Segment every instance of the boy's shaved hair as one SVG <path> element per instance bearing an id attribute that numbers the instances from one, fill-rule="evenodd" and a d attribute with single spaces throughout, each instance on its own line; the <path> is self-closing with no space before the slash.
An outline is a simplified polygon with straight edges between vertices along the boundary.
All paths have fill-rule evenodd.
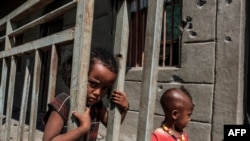
<path id="1" fill-rule="evenodd" d="M 192 98 L 190 94 L 187 89 L 183 86 L 179 87 L 181 88 L 171 88 L 165 91 L 161 97 L 160 101 L 162 108 L 163 109 L 165 114 L 167 114 L 167 113 L 172 111 L 174 109 L 181 108 L 181 107 L 183 104 L 183 98 L 188 98 L 188 100 L 192 101 Z"/>
<path id="2" fill-rule="evenodd" d="M 192 100 L 192 97 L 187 89 L 183 86 L 182 85 L 179 89 L 185 94 Z"/>

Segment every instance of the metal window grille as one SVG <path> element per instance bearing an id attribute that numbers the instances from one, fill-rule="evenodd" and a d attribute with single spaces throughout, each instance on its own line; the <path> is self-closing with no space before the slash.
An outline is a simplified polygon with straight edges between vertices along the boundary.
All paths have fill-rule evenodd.
<path id="1" fill-rule="evenodd" d="M 180 32 L 179 28 L 181 20 L 181 4 L 182 4 L 181 0 L 169 0 L 164 2 L 164 8 L 162 26 L 162 39 L 160 47 L 159 65 L 160 67 L 171 66 L 179 66 L 180 64 L 179 60 L 180 54 Z M 140 3 L 139 5 L 140 0 L 136 0 L 136 11 L 132 12 L 131 16 L 130 29 L 129 48 L 128 57 L 128 61 L 127 66 L 130 67 L 142 67 L 143 65 L 144 56 L 145 36 L 147 13 L 147 8 L 144 8 L 140 9 L 139 7 Z"/>

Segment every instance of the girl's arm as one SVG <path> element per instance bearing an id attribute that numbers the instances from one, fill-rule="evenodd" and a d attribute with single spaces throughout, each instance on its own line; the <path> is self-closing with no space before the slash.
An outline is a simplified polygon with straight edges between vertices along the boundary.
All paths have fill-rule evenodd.
<path id="1" fill-rule="evenodd" d="M 76 128 L 66 133 L 62 134 L 60 134 L 63 128 L 64 124 L 64 122 L 60 115 L 55 111 L 52 111 L 48 120 L 45 127 L 43 137 L 43 141 L 76 141 L 80 139 L 85 133 L 87 133 L 90 128 L 90 120 L 91 122 L 90 113 L 90 109 L 88 108 L 86 108 L 86 110 L 82 115 L 76 112 L 73 113 L 73 117 L 74 116 L 78 119 L 80 124 L 79 127 Z"/>

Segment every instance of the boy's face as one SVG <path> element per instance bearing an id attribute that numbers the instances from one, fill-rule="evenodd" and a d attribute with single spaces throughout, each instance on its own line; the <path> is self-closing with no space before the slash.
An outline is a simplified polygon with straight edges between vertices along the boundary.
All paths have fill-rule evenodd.
<path id="1" fill-rule="evenodd" d="M 100 101 L 103 97 L 112 87 L 116 79 L 116 75 L 115 73 L 111 71 L 100 63 L 95 63 L 89 68 L 91 69 L 89 73 L 88 79 L 87 94 L 87 105 L 92 105 Z"/>
<path id="2" fill-rule="evenodd" d="M 191 119 L 191 117 L 193 110 L 194 106 L 192 102 L 193 101 L 188 101 L 190 102 L 184 102 L 183 105 L 183 109 L 179 109 L 179 115 L 176 121 L 176 123 L 175 121 L 177 127 L 182 130 L 183 129 L 185 128 Z"/>

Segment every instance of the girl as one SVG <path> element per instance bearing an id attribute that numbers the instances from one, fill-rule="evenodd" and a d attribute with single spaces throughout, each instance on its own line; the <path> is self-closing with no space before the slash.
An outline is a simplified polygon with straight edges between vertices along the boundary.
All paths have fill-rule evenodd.
<path id="1" fill-rule="evenodd" d="M 71 141 L 78 140 L 84 136 L 84 141 L 95 141 L 97 137 L 98 129 L 100 120 L 107 127 L 107 118 L 108 114 L 106 109 L 102 101 L 103 97 L 110 92 L 113 85 L 115 83 L 118 71 L 116 61 L 111 53 L 103 49 L 99 48 L 96 48 L 91 50 L 89 69 L 88 76 L 87 97 L 87 101 L 86 110 L 84 114 L 80 114 L 74 111 L 73 114 L 79 122 L 79 126 L 77 128 L 65 133 L 64 129 L 67 124 L 68 116 L 70 108 L 70 99 L 69 93 L 66 92 L 58 95 L 49 105 L 49 109 L 44 118 L 45 126 L 43 138 L 43 141 Z M 125 92 L 115 91 L 109 96 L 111 101 L 115 103 L 118 107 L 121 113 L 122 121 L 125 117 L 129 107 L 129 104 Z M 63 79 L 69 87 L 71 69 L 71 65 L 72 61 L 70 59 L 63 64 Z"/>

